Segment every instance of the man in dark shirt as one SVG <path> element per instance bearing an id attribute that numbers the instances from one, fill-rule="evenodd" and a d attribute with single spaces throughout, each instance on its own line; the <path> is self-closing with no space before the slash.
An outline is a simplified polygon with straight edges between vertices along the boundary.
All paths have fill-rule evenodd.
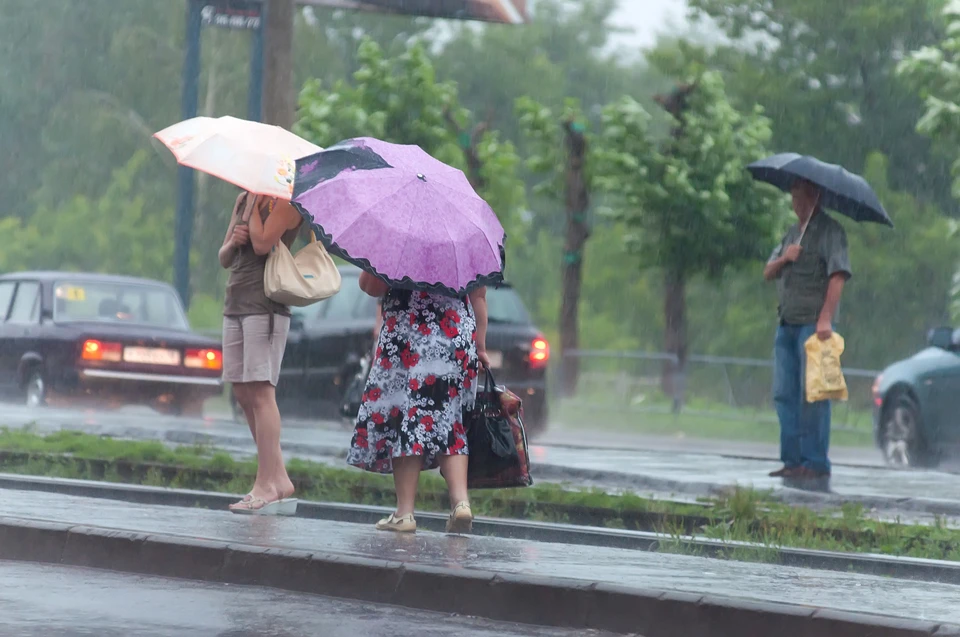
<path id="1" fill-rule="evenodd" d="M 774 353 L 774 401 L 781 428 L 781 457 L 784 467 L 771 473 L 771 477 L 800 478 L 827 478 L 831 470 L 828 458 L 831 412 L 830 401 L 807 403 L 805 395 L 805 342 L 815 333 L 822 341 L 830 338 L 844 285 L 851 276 L 846 235 L 842 226 L 824 212 L 820 205 L 820 191 L 816 184 L 800 179 L 791 188 L 793 207 L 798 219 L 772 254 L 764 270 L 764 279 L 776 280 L 779 300 L 779 320 Z"/>

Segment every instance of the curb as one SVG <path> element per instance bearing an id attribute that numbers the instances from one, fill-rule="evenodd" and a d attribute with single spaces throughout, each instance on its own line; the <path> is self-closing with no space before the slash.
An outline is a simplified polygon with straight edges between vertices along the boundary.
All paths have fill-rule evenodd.
<path id="1" fill-rule="evenodd" d="M 723 558 L 731 550 L 755 553 L 784 566 L 836 571 L 942 583 L 960 584 L 960 562 L 882 555 L 846 553 L 797 548 L 760 546 L 744 542 L 731 542 L 688 536 L 678 538 L 655 533 L 520 520 L 479 517 L 474 522 L 474 534 L 521 540 L 645 551 L 660 551 L 664 542 L 694 547 L 702 556 Z M 0 473 L 0 488 L 121 501 L 130 503 L 191 508 L 224 509 L 240 496 L 230 494 L 127 484 L 5 474 Z M 389 507 L 340 503 L 300 501 L 296 517 L 371 525 L 392 511 Z M 445 532 L 446 514 L 418 511 L 418 526 L 426 531 Z"/>
<path id="2" fill-rule="evenodd" d="M 628 588 L 602 583 L 493 573 L 486 571 L 431 567 L 343 555 L 260 547 L 209 540 L 0 517 L 0 559 L 38 562 L 238 585 L 255 585 L 306 593 L 535 625 L 604 630 L 619 633 L 636 633 L 649 637 L 726 637 L 730 635 L 776 635 L 780 637 L 941 637 L 960 635 L 960 626 L 770 603 L 746 601 L 716 596 Z"/>

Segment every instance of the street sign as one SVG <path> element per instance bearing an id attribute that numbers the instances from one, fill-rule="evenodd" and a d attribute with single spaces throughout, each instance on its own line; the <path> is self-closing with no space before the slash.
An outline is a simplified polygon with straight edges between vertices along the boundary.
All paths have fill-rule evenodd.
<path id="1" fill-rule="evenodd" d="M 528 21 L 527 0 L 300 0 L 300 4 L 324 7 L 409 15 L 438 18 L 484 21 L 509 24 L 523 24 Z"/>
<path id="2" fill-rule="evenodd" d="M 203 27 L 212 27 L 239 30 L 256 30 L 260 28 L 262 19 L 262 5 L 260 1 L 237 0 L 217 0 L 206 2 L 201 9 L 201 22 Z"/>

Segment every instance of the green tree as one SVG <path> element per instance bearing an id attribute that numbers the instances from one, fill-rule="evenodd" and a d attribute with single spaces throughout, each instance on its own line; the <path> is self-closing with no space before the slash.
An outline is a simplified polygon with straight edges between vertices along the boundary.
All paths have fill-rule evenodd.
<path id="1" fill-rule="evenodd" d="M 552 202 L 564 202 L 565 236 L 562 255 L 559 330 L 561 353 L 563 360 L 561 386 L 565 396 L 575 393 L 579 376 L 579 358 L 570 354 L 579 349 L 580 314 L 585 248 L 591 230 L 588 215 L 590 208 L 591 180 L 591 142 L 579 102 L 569 98 L 562 113 L 556 114 L 550 109 L 528 98 L 522 98 L 516 103 L 520 121 L 532 153 L 527 161 L 527 168 L 544 179 L 535 187 L 535 192 Z"/>
<path id="2" fill-rule="evenodd" d="M 641 268 L 657 268 L 664 276 L 665 350 L 677 357 L 677 363 L 665 367 L 664 389 L 673 395 L 673 376 L 684 370 L 688 353 L 686 291 L 688 283 L 700 274 L 716 280 L 729 268 L 734 268 L 767 254 L 779 221 L 778 205 L 772 190 L 753 181 L 745 166 L 769 153 L 767 149 L 772 133 L 769 121 L 758 107 L 743 114 L 729 103 L 721 75 L 707 71 L 659 101 L 675 119 L 673 136 L 659 145 L 650 133 L 650 115 L 634 100 L 627 97 L 605 108 L 604 119 L 601 188 L 613 197 L 609 204 L 615 215 L 633 230 L 627 237 L 628 248 L 637 255 Z"/>
<path id="3" fill-rule="evenodd" d="M 115 172 L 103 195 L 95 200 L 79 194 L 58 207 L 42 207 L 35 211 L 28 222 L 12 216 L 0 221 L 0 230 L 6 238 L 7 247 L 0 255 L 0 271 L 24 269 L 55 269 L 123 274 L 170 280 L 173 243 L 171 231 L 173 216 L 172 203 L 159 206 L 141 193 L 142 182 L 156 168 L 150 165 L 153 159 L 147 151 L 140 151 Z"/>
<path id="4" fill-rule="evenodd" d="M 360 48 L 361 67 L 354 75 L 354 82 L 340 81 L 327 91 L 319 80 L 308 81 L 301 94 L 299 119 L 295 127 L 297 133 L 322 146 L 355 136 L 370 136 L 396 143 L 415 144 L 441 161 L 465 169 L 480 193 L 496 211 L 509 236 L 522 236 L 525 228 L 520 214 L 526 204 L 523 184 L 515 174 L 520 161 L 512 143 L 501 139 L 497 131 L 483 130 L 476 139 L 463 139 L 463 131 L 472 120 L 472 114 L 459 104 L 454 84 L 437 81 L 434 68 L 423 45 L 415 45 L 398 57 L 388 58 L 374 41 L 366 39 Z M 473 150 L 480 164 L 472 170 L 468 167 L 468 153 Z"/>
<path id="5" fill-rule="evenodd" d="M 952 2 L 943 11 L 943 16 L 948 25 L 946 35 L 940 41 L 912 52 L 898 67 L 899 73 L 917 92 L 924 101 L 924 111 L 916 125 L 918 131 L 926 136 L 946 142 L 954 149 L 960 140 L 960 4 Z M 955 197 L 960 197 L 960 155 L 954 151 L 949 154 L 953 164 L 953 192 Z"/>
<path id="6" fill-rule="evenodd" d="M 915 93 L 896 73 L 897 63 L 911 51 L 939 41 L 944 28 L 937 11 L 943 0 L 874 0 L 854 3 L 831 0 L 690 0 L 691 15 L 711 17 L 734 42 L 713 54 L 710 62 L 726 72 L 729 93 L 746 104 L 760 103 L 774 122 L 774 146 L 780 150 L 811 154 L 862 173 L 868 153 L 879 150 L 890 158 L 891 184 L 922 199 L 935 200 L 944 209 L 950 202 L 948 161 L 934 151 L 935 145 L 914 130 L 923 107 Z"/>

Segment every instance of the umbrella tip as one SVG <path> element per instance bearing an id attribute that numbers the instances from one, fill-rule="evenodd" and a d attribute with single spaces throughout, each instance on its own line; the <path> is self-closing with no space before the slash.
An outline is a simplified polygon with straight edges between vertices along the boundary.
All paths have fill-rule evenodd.
<path id="1" fill-rule="evenodd" d="M 424 182 L 426 182 L 426 178 L 424 174 L 420 173 L 418 173 L 417 178 Z"/>

